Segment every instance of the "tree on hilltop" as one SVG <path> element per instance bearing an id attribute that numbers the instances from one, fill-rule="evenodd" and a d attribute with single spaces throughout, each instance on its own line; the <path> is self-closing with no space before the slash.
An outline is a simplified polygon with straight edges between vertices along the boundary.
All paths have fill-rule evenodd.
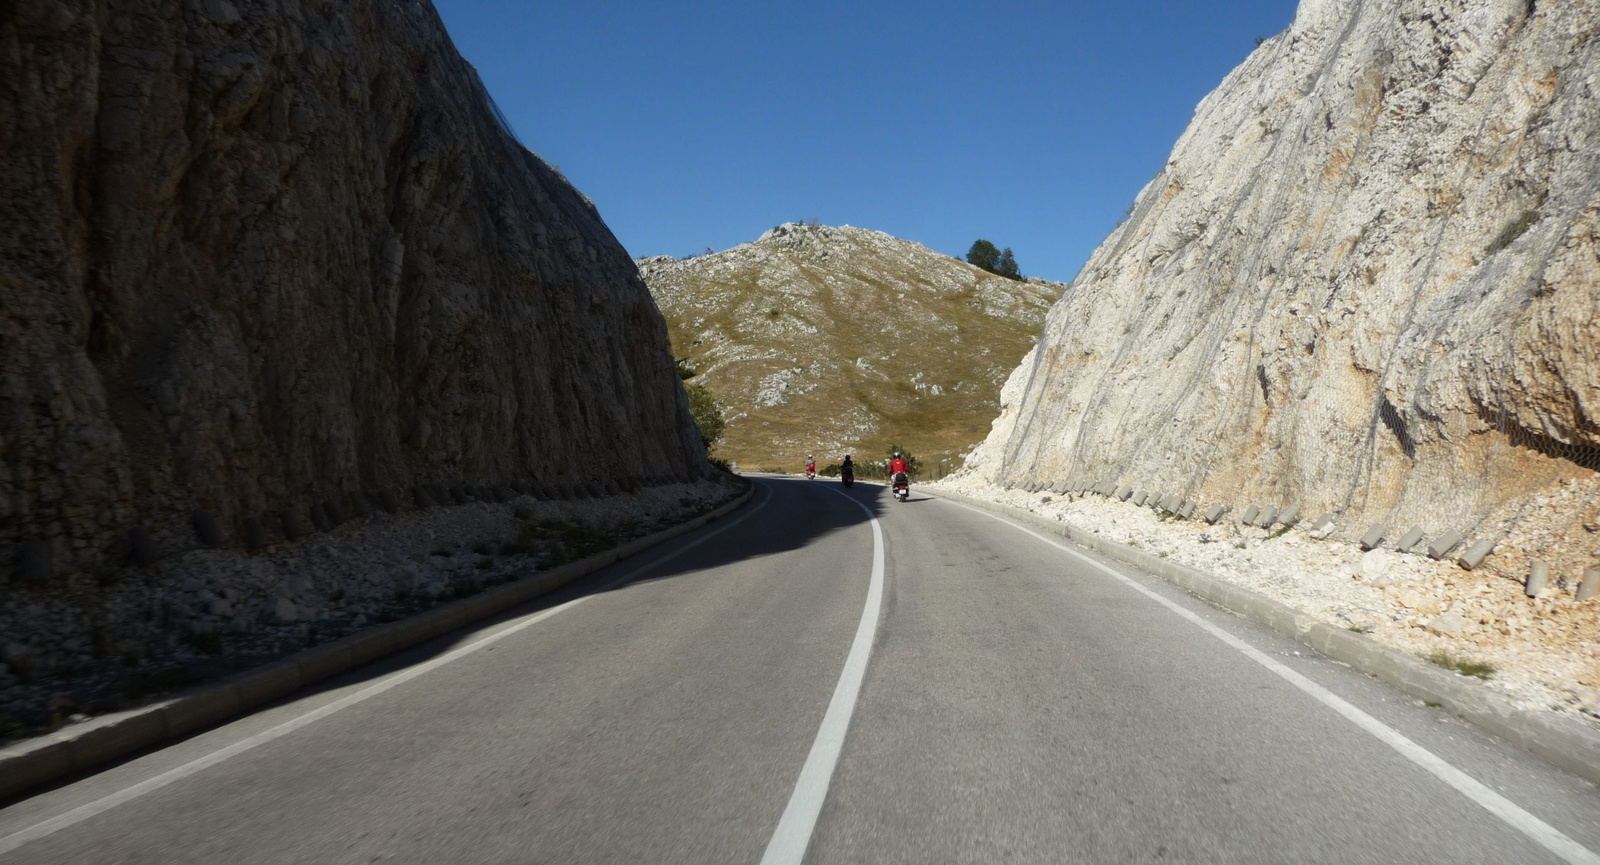
<path id="1" fill-rule="evenodd" d="M 1012 251 L 1009 247 L 1002 251 L 998 265 L 994 272 L 1002 276 L 1017 280 L 1023 278 Z"/>
<path id="2" fill-rule="evenodd" d="M 1000 263 L 1001 255 L 1000 250 L 990 241 L 983 239 L 978 239 L 971 246 L 966 257 L 967 262 L 984 270 L 992 273 L 997 272 Z"/>

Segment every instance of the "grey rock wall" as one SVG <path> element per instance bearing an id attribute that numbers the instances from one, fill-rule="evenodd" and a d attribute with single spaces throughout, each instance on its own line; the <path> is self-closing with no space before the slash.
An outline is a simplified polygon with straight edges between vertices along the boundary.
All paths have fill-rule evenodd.
<path id="1" fill-rule="evenodd" d="M 420 485 L 488 496 L 492 487 L 531 478 L 568 481 L 698 475 L 706 465 L 672 364 L 664 323 L 627 256 L 584 195 L 507 133 L 471 67 L 458 55 L 430 3 L 383 0 L 10 0 L 0 8 L 0 572 L 33 580 L 119 565 L 198 544 L 206 534 L 232 545 L 283 539 L 286 518 L 303 528 L 386 503 L 412 504 Z"/>
<path id="2" fill-rule="evenodd" d="M 1300 505 L 1300 514 L 1339 513 L 1339 532 L 1357 538 L 1373 522 L 1495 539 L 1499 560 L 1524 570 L 1527 559 L 1501 555 L 1516 550 L 1557 562 L 1572 577 L 1600 551 L 1600 111 L 1600 4 L 1586 0 L 1304 0 L 1290 29 L 1264 43 L 1202 102 L 1166 163 L 1050 314 L 1037 349 L 1012 376 L 1004 412 L 970 466 L 1003 486 L 1079 476 L 1231 504 Z"/>

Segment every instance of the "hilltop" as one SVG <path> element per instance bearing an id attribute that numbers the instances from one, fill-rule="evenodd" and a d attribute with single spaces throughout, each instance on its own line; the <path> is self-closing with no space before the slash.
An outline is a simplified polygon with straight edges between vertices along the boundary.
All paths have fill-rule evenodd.
<path id="1" fill-rule="evenodd" d="M 727 251 L 682 259 L 663 256 L 637 260 L 639 270 L 667 321 L 672 348 L 722 404 L 729 424 L 715 454 L 748 467 L 796 468 L 809 453 L 825 465 L 847 452 L 874 455 L 896 441 L 922 458 L 931 471 L 940 458 L 953 457 L 982 440 L 999 408 L 999 389 L 1012 367 L 1034 344 L 1048 309 L 1066 286 L 1041 280 L 1018 281 L 999 277 L 916 243 L 867 229 L 786 223 Z M 891 309 L 902 326 L 894 332 L 885 325 Z"/>

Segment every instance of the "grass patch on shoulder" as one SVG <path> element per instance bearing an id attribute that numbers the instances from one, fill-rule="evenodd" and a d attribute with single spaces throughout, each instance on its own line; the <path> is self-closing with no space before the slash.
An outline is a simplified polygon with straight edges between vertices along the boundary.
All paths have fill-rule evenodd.
<path id="1" fill-rule="evenodd" d="M 1461 674 L 1487 680 L 1497 671 L 1493 665 L 1487 663 L 1453 655 L 1446 650 L 1437 650 L 1424 656 L 1424 660 L 1444 668 L 1451 669 Z"/>

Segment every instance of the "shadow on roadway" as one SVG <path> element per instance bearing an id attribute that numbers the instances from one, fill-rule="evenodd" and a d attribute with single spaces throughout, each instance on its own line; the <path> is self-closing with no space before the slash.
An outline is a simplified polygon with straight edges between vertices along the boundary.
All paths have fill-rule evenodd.
<path id="1" fill-rule="evenodd" d="M 653 583 L 696 572 L 789 552 L 822 542 L 868 521 L 868 511 L 874 516 L 895 505 L 883 484 L 859 481 L 848 490 L 835 480 L 759 475 L 752 478 L 756 492 L 744 506 L 692 532 L 650 548 L 541 597 L 455 631 L 304 688 L 280 700 L 187 736 L 171 739 L 86 772 L 78 773 L 14 797 L 0 798 L 0 808 L 69 785 L 255 715 L 328 692 L 361 685 L 458 648 L 475 635 L 485 635 L 512 621 L 602 591 L 615 591 L 643 583 Z M 606 588 L 617 577 L 743 517 L 743 521 L 735 528 L 622 584 Z M 912 497 L 911 502 L 929 501 L 928 497 Z M 867 508 L 852 506 L 847 498 Z"/>

